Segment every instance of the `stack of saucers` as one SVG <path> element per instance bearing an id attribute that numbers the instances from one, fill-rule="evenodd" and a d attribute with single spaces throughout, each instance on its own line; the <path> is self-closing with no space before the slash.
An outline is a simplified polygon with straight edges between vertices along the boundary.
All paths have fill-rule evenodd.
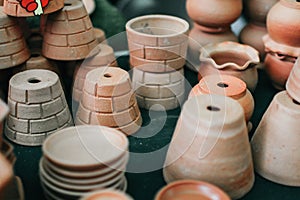
<path id="1" fill-rule="evenodd" d="M 116 189 L 124 191 L 127 189 L 127 182 L 124 174 L 129 157 L 128 150 L 128 139 L 124 134 L 117 130 L 108 127 L 98 126 L 77 126 L 64 129 L 59 131 L 47 138 L 43 145 L 43 156 L 40 162 L 40 177 L 42 186 L 47 199 L 53 199 L 57 200 L 62 199 L 77 199 L 90 191 L 102 189 Z"/>

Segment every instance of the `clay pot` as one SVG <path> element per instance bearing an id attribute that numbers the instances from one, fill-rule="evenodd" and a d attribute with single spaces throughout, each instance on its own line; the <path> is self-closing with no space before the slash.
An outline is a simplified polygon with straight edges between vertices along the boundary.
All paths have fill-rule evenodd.
<path id="1" fill-rule="evenodd" d="M 3 130 L 3 125 L 5 118 L 8 114 L 9 113 L 9 109 L 7 105 L 0 99 L 0 150 L 2 145 L 2 140 L 3 136 L 2 138 Z"/>
<path id="2" fill-rule="evenodd" d="M 138 131 L 142 123 L 142 120 L 140 112 L 136 102 L 135 95 L 132 88 L 129 75 L 126 71 L 116 67 L 99 67 L 87 73 L 83 90 L 82 97 L 76 117 L 76 125 L 83 125 L 87 124 L 108 126 L 121 131 L 127 135 L 131 135 Z"/>
<path id="3" fill-rule="evenodd" d="M 134 200 L 131 197 L 124 193 L 116 190 L 105 190 L 99 191 L 101 190 L 97 191 L 95 191 L 87 194 L 83 197 L 79 199 L 82 200 L 104 200 L 108 199 L 119 200 Z"/>
<path id="4" fill-rule="evenodd" d="M 83 3 L 89 15 L 91 15 L 94 11 L 96 7 L 95 0 L 82 0 Z"/>
<path id="5" fill-rule="evenodd" d="M 244 0 L 243 3 L 244 12 L 245 16 L 249 19 L 251 23 L 258 24 L 262 25 L 260 26 L 265 26 L 266 22 L 267 15 L 269 11 L 278 1 L 279 0 Z"/>
<path id="6" fill-rule="evenodd" d="M 295 100 L 298 102 L 300 102 L 300 91 L 299 84 L 298 84 L 300 80 L 299 81 L 300 67 L 300 56 L 295 63 L 287 81 L 286 86 L 287 93 Z"/>
<path id="7" fill-rule="evenodd" d="M 94 34 L 96 38 L 96 39 L 100 45 L 100 43 L 106 44 L 106 40 L 105 42 L 106 38 L 105 33 L 102 29 L 98 28 L 94 28 Z"/>
<path id="8" fill-rule="evenodd" d="M 300 105 L 289 96 L 286 91 L 282 91 L 275 96 L 264 115 L 251 141 L 255 168 L 257 173 L 267 179 L 277 183 L 292 186 L 300 186 L 300 179 L 299 181 L 300 172 L 298 166 L 300 160 L 300 156 L 294 153 L 299 147 L 299 135 L 298 133 L 299 127 Z"/>
<path id="9" fill-rule="evenodd" d="M 222 43 L 206 45 L 200 55 L 200 60 L 201 62 L 199 70 L 198 78 L 200 81 L 202 77 L 212 74 L 220 74 L 231 75 L 241 79 L 246 83 L 249 90 L 253 92 L 255 89 L 258 81 L 258 77 L 257 70 L 255 65 L 260 61 L 258 52 L 253 48 L 247 45 L 243 45 L 235 42 L 222 42 Z"/>
<path id="10" fill-rule="evenodd" d="M 13 177 L 13 170 L 11 165 L 1 153 L 0 155 L 0 166 L 1 170 L 0 179 L 0 197 L 2 200 L 4 193 L 5 189 L 7 188 L 11 181 Z"/>
<path id="11" fill-rule="evenodd" d="M 49 14 L 57 11 L 64 7 L 64 1 L 62 0 L 49 0 L 49 1 L 48 5 L 42 8 L 42 12 L 39 11 L 38 8 L 33 10 L 33 6 L 39 7 L 37 6 L 39 5 L 35 2 L 29 1 L 21 1 L 21 3 L 17 0 L 4 0 L 4 12 L 8 15 L 18 17 L 27 17 L 44 14 Z"/>
<path id="12" fill-rule="evenodd" d="M 262 37 L 263 38 L 267 33 L 267 30 L 265 26 L 263 26 L 257 25 L 253 23 L 250 23 L 244 27 L 240 33 L 239 38 L 241 42 L 248 45 L 253 47 L 254 48 L 258 51 L 260 56 L 260 60 L 263 61 L 265 57 L 265 48 Z"/>
<path id="13" fill-rule="evenodd" d="M 177 181 L 169 184 L 161 189 L 157 195 L 156 194 L 155 200 L 161 200 L 182 199 L 196 199 L 201 200 L 210 199 L 213 197 L 220 200 L 230 200 L 229 196 L 225 193 L 219 188 L 209 183 L 199 181 L 189 180 L 183 180 L 181 181 Z"/>
<path id="14" fill-rule="evenodd" d="M 18 25 L 18 20 L 14 18 L 7 16 L 3 11 L 3 7 L 0 7 L 0 44 L 0 62 L 1 64 L 0 69 L 3 69 L 11 67 L 16 66 L 26 61 L 30 56 L 30 54 L 25 41 L 22 31 Z"/>
<path id="15" fill-rule="evenodd" d="M 184 105 L 175 130 L 167 155 L 164 171 L 164 177 L 167 183 L 177 180 L 184 179 L 202 180 L 216 185 L 225 191 L 231 198 L 236 199 L 240 198 L 250 191 L 254 182 L 254 175 L 250 145 L 248 139 L 248 134 L 244 117 L 244 113 L 243 109 L 237 101 L 227 97 L 218 95 L 200 95 L 188 99 Z"/>
<path id="16" fill-rule="evenodd" d="M 5 129 L 6 136 L 12 141 L 18 144 L 29 146 L 37 146 L 42 144 L 46 137 L 56 131 L 67 127 L 73 124 L 69 109 L 57 74 L 48 70 L 26 70 L 28 71 L 21 72 L 13 76 L 10 81 L 8 103 L 10 110 Z"/>
<path id="17" fill-rule="evenodd" d="M 279 55 L 275 53 L 268 53 L 265 59 L 265 69 L 267 73 L 271 80 L 274 87 L 279 90 L 284 90 L 286 82 L 289 76 L 294 64 L 294 62 L 288 59 L 289 57 L 290 56 Z"/>
<path id="18" fill-rule="evenodd" d="M 110 66 L 108 67 L 118 66 L 116 59 L 114 55 L 114 49 L 109 46 L 105 44 L 99 44 L 98 47 L 100 50 L 100 52 L 94 56 L 86 59 L 81 63 L 80 63 L 76 66 L 74 74 L 73 95 L 73 100 L 79 103 L 82 96 L 82 91 L 84 84 L 85 79 L 88 72 L 99 67 Z"/>
<path id="19" fill-rule="evenodd" d="M 204 0 L 187 0 L 186 4 L 186 8 L 189 16 L 194 22 L 211 30 L 210 32 L 220 32 L 226 30 L 230 27 L 230 24 L 234 22 L 241 15 L 242 9 L 242 0 L 229 0 L 225 1 L 219 0 L 212 0 L 208 2 Z"/>
<path id="20" fill-rule="evenodd" d="M 65 2 L 65 6 L 62 10 L 55 13 L 49 15 L 47 19 L 45 31 L 43 35 L 44 36 L 42 53 L 45 57 L 56 60 L 65 60 L 65 61 L 86 59 L 84 58 L 92 56 L 99 52 L 99 48 L 96 48 L 98 43 L 96 39 L 94 34 L 94 30 L 90 19 L 84 6 L 82 2 L 78 0 L 73 1 L 67 0 Z"/>
<path id="21" fill-rule="evenodd" d="M 190 93 L 189 98 L 203 94 L 215 94 L 222 95 L 233 98 L 234 99 L 238 101 L 244 110 L 244 114 L 246 122 L 249 122 L 254 110 L 254 100 L 250 92 L 246 87 L 246 84 L 242 80 L 232 76 L 226 75 L 210 75 L 202 78 L 199 83 L 195 86 L 193 88 Z"/>
<path id="22" fill-rule="evenodd" d="M 185 81 L 183 69 L 179 71 L 174 70 L 170 72 L 160 73 L 156 73 L 145 71 L 139 67 L 135 67 L 133 70 L 132 84 L 138 101 L 139 107 L 144 108 L 148 110 L 154 110 L 158 111 L 167 110 L 171 110 L 176 108 L 183 104 L 185 97 L 184 93 L 185 91 Z"/>
<path id="23" fill-rule="evenodd" d="M 145 15 L 147 16 L 138 17 L 128 21 L 126 25 L 126 29 L 130 54 L 130 63 L 132 67 L 134 67 L 145 64 L 150 64 L 154 66 L 159 64 L 168 66 L 175 69 L 179 69 L 184 66 L 188 42 L 187 32 L 189 28 L 189 24 L 184 20 L 176 17 L 165 15 Z"/>
<path id="24" fill-rule="evenodd" d="M 300 48 L 300 2 L 297 0 L 281 0 L 273 6 L 270 10 L 267 17 L 267 26 L 268 32 L 271 38 L 278 43 L 283 44 L 294 47 Z"/>

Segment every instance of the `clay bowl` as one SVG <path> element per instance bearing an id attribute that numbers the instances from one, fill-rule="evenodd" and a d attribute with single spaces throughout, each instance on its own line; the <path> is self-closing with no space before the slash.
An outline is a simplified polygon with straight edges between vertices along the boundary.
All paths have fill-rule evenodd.
<path id="1" fill-rule="evenodd" d="M 216 200 L 214 199 L 223 200 L 230 200 L 229 196 L 219 188 L 211 184 L 205 182 L 190 180 L 184 180 L 180 181 L 177 181 L 169 184 L 159 191 L 160 192 L 156 195 L 155 200 L 175 200 L 173 199 L 180 200 L 187 200 L 185 199 L 194 200 Z"/>
<path id="2" fill-rule="evenodd" d="M 109 189 L 107 190 L 95 191 L 87 194 L 80 199 L 81 200 L 108 200 L 106 199 L 115 200 L 134 200 L 131 197 L 126 194 L 116 190 L 109 190 Z"/>
<path id="3" fill-rule="evenodd" d="M 44 143 L 42 149 L 45 157 L 52 163 L 63 168 L 71 170 L 84 170 L 95 169 L 100 166 L 110 163 L 121 156 L 128 148 L 128 140 L 125 135 L 118 131 L 107 127 L 99 126 L 78 126 L 76 127 L 72 127 L 61 130 L 48 137 Z"/>

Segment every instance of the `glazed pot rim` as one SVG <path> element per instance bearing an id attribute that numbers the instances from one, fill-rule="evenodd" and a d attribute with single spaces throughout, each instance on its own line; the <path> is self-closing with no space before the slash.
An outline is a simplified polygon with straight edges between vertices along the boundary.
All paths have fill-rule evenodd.
<path id="1" fill-rule="evenodd" d="M 9 108 L 0 98 L 0 124 L 8 114 L 9 112 Z"/>
<path id="2" fill-rule="evenodd" d="M 297 0 L 281 0 L 277 3 L 280 3 L 285 6 L 291 8 L 296 9 L 300 9 L 300 2 L 297 2 Z"/>
<path id="3" fill-rule="evenodd" d="M 209 188 L 215 193 L 221 196 L 223 200 L 230 200 L 230 197 L 222 190 L 218 187 L 214 185 L 207 182 L 187 179 L 188 180 L 183 180 L 175 181 L 171 183 L 168 184 L 160 190 L 157 194 L 155 198 L 155 200 L 162 200 L 162 197 L 169 191 L 179 186 L 190 185 L 195 185 L 199 187 L 205 187 Z"/>
<path id="4" fill-rule="evenodd" d="M 126 30 L 131 32 L 137 35 L 145 37 L 154 38 L 159 38 L 174 37 L 185 34 L 188 32 L 189 28 L 189 23 L 185 20 L 181 18 L 175 16 L 158 14 L 155 14 L 151 15 L 146 15 L 134 18 L 130 20 L 126 23 Z M 140 33 L 142 32 L 137 31 L 133 28 L 132 27 L 133 24 L 139 21 L 148 20 L 150 19 L 163 19 L 168 20 L 174 22 L 181 23 L 184 27 L 185 28 L 180 31 L 175 33 L 169 34 L 165 34 L 161 35 L 153 34 L 153 35 L 145 33 Z M 158 26 L 157 28 L 159 28 Z"/>
<path id="5" fill-rule="evenodd" d="M 210 62 L 215 68 L 219 69 L 223 69 L 227 67 L 232 67 L 237 70 L 246 70 L 249 66 L 252 63 L 257 64 L 260 62 L 259 53 L 257 50 L 252 47 L 251 46 L 238 43 L 237 42 L 225 41 L 225 42 L 210 44 L 204 46 L 201 51 L 199 59 L 202 61 Z M 239 53 L 241 53 L 241 52 L 248 56 L 249 59 L 241 66 L 233 62 L 229 62 L 222 64 L 217 64 L 215 60 L 210 57 L 214 53 L 226 52 L 228 51 Z"/>

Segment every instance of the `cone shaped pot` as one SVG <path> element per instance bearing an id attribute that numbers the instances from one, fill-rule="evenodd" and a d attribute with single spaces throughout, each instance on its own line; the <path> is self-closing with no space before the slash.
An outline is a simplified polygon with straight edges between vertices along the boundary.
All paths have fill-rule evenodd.
<path id="1" fill-rule="evenodd" d="M 299 151 L 300 147 L 299 142 L 300 139 L 299 130 L 300 105 L 289 96 L 285 90 L 276 95 L 264 115 L 251 141 L 255 169 L 257 173 L 267 179 L 280 184 L 291 186 L 300 186 L 300 173 L 299 169 L 300 157 Z"/>
<path id="2" fill-rule="evenodd" d="M 225 96 L 217 95 L 201 95 L 190 98 L 184 105 L 173 136 L 167 155 L 164 171 L 164 177 L 167 182 L 183 179 L 189 179 L 206 181 L 216 185 L 228 193 L 231 198 L 235 199 L 240 198 L 250 191 L 254 182 L 254 175 L 252 159 L 250 147 L 243 109 L 237 101 Z"/>

